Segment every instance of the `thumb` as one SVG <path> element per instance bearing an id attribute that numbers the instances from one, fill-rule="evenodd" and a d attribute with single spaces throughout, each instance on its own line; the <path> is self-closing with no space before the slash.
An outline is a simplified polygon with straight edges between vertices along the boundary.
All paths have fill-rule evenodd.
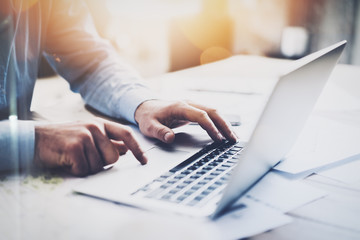
<path id="1" fill-rule="evenodd" d="M 173 131 L 169 128 L 157 121 L 152 121 L 152 126 L 148 129 L 150 129 L 150 133 L 149 131 L 150 136 L 158 139 L 166 143 L 171 143 L 174 141 L 175 135 Z"/>

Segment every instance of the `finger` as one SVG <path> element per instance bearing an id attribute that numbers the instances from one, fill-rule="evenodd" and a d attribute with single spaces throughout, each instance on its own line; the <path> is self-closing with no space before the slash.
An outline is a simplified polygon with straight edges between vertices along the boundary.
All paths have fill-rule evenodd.
<path id="1" fill-rule="evenodd" d="M 111 140 L 112 143 L 117 150 L 119 154 L 120 155 L 124 155 L 128 150 L 128 149 L 123 141 L 119 141 Z"/>
<path id="2" fill-rule="evenodd" d="M 104 160 L 101 156 L 96 145 L 94 140 L 92 136 L 89 136 L 89 138 L 84 139 L 84 148 L 85 156 L 87 160 L 89 167 L 90 173 L 94 174 L 102 170 L 103 170 L 103 166 L 108 164 L 104 164 Z M 93 133 L 89 132 L 90 135 Z"/>
<path id="3" fill-rule="evenodd" d="M 102 125 L 94 123 L 91 123 L 87 125 L 87 127 L 93 136 L 94 142 L 94 143 L 101 156 L 100 156 L 102 160 L 103 164 L 103 166 L 115 163 L 118 159 L 119 157 L 119 153 L 114 145 L 111 141 L 106 134 L 104 127 L 103 126 L 105 125 Z"/>
<path id="4" fill-rule="evenodd" d="M 105 130 L 108 135 L 111 139 L 118 140 L 122 140 L 125 144 L 126 146 L 133 154 L 139 161 L 142 164 L 146 164 L 147 162 L 148 161 L 141 148 L 132 131 L 129 127 L 124 126 L 108 121 L 106 121 L 105 126 Z"/>
<path id="5" fill-rule="evenodd" d="M 214 141 L 222 141 L 222 136 L 206 112 L 206 111 L 199 109 L 187 104 L 186 104 L 181 107 L 175 109 L 175 115 L 179 118 L 183 118 L 192 122 L 197 122 L 208 134 Z"/>
<path id="6" fill-rule="evenodd" d="M 173 121 L 169 126 L 170 129 L 176 128 L 186 125 L 190 123 L 188 120 L 173 120 Z"/>
<path id="7" fill-rule="evenodd" d="M 189 104 L 189 105 L 199 109 L 201 109 L 207 112 L 210 118 L 214 123 L 217 128 L 226 139 L 233 141 L 237 141 L 237 138 L 235 134 L 231 129 L 231 127 L 229 123 L 219 114 L 217 110 L 206 107 L 198 104 L 190 103 Z"/>
<path id="8" fill-rule="evenodd" d="M 231 129 L 230 124 L 226 121 L 216 112 L 211 112 L 213 113 L 209 113 L 209 115 L 212 120 L 216 126 L 225 138 L 231 141 L 235 142 L 237 141 L 237 137 L 233 131 Z"/>
<path id="9" fill-rule="evenodd" d="M 170 143 L 174 141 L 175 137 L 175 135 L 173 131 L 169 128 L 161 123 L 157 120 L 152 120 L 146 123 L 149 126 L 145 127 L 145 133 L 143 133 L 147 136 L 156 138 L 166 143 Z"/>
<path id="10" fill-rule="evenodd" d="M 63 158 L 68 158 L 60 161 L 65 162 L 66 162 L 66 165 L 64 165 L 64 170 L 76 176 L 82 177 L 88 175 L 90 171 L 90 168 L 87 160 L 85 155 L 83 147 L 79 147 L 81 148 L 76 148 L 67 155 L 63 155 L 62 154 Z"/>

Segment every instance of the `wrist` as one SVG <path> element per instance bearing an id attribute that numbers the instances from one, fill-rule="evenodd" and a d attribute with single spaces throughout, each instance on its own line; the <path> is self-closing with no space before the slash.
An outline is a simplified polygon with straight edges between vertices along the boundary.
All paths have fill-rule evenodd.
<path id="1" fill-rule="evenodd" d="M 138 106 L 135 111 L 134 116 L 134 120 L 138 126 L 141 121 L 141 120 L 145 114 L 146 112 L 146 110 L 151 103 L 152 102 L 157 100 L 148 100 L 144 101 L 138 105 Z"/>

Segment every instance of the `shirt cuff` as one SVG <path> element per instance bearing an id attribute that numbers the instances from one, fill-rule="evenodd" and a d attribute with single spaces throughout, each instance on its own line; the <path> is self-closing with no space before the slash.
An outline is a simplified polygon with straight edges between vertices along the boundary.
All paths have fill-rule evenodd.
<path id="1" fill-rule="evenodd" d="M 10 121 L 6 120 L 0 122 L 0 130 L 1 134 L 0 139 L 0 152 L 2 153 L 0 157 L 0 171 L 6 171 L 20 169 L 27 169 L 32 165 L 34 157 L 35 147 L 35 138 L 34 121 Z"/>
<path id="2" fill-rule="evenodd" d="M 136 125 L 138 124 L 135 120 L 135 112 L 139 106 L 141 104 L 146 101 L 151 100 L 157 99 L 160 97 L 158 97 L 148 89 L 147 88 L 143 88 L 141 89 L 131 89 L 121 96 L 121 100 L 119 101 L 119 105 L 118 107 L 120 115 L 116 117 L 118 117 L 124 119 Z"/>

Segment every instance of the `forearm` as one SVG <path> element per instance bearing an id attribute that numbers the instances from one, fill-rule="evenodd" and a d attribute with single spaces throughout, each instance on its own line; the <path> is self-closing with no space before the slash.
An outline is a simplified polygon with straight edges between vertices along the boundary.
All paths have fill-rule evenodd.
<path id="1" fill-rule="evenodd" d="M 113 66 L 109 65 L 108 69 L 104 69 L 100 72 L 89 78 L 80 90 L 80 92 L 87 104 L 101 112 L 111 117 L 124 119 L 135 124 L 134 113 L 138 106 L 144 101 L 157 98 L 157 96 L 150 90 L 134 75 L 129 74 L 126 69 L 121 69 L 121 65 L 118 66 L 114 65 Z"/>
<path id="2" fill-rule="evenodd" d="M 47 58 L 56 71 L 70 83 L 72 90 L 81 94 L 87 104 L 106 115 L 117 118 L 122 118 L 134 123 L 134 111 L 142 102 L 156 98 L 141 82 L 141 78 L 132 67 L 126 64 L 118 55 L 113 47 L 106 41 L 100 38 L 96 33 L 85 5 L 78 1 L 58 1 L 54 6 L 51 13 L 51 19 L 49 25 L 46 42 L 45 50 Z M 66 9 L 71 9 L 71 16 Z M 57 20 L 62 18 L 62 22 Z"/>

